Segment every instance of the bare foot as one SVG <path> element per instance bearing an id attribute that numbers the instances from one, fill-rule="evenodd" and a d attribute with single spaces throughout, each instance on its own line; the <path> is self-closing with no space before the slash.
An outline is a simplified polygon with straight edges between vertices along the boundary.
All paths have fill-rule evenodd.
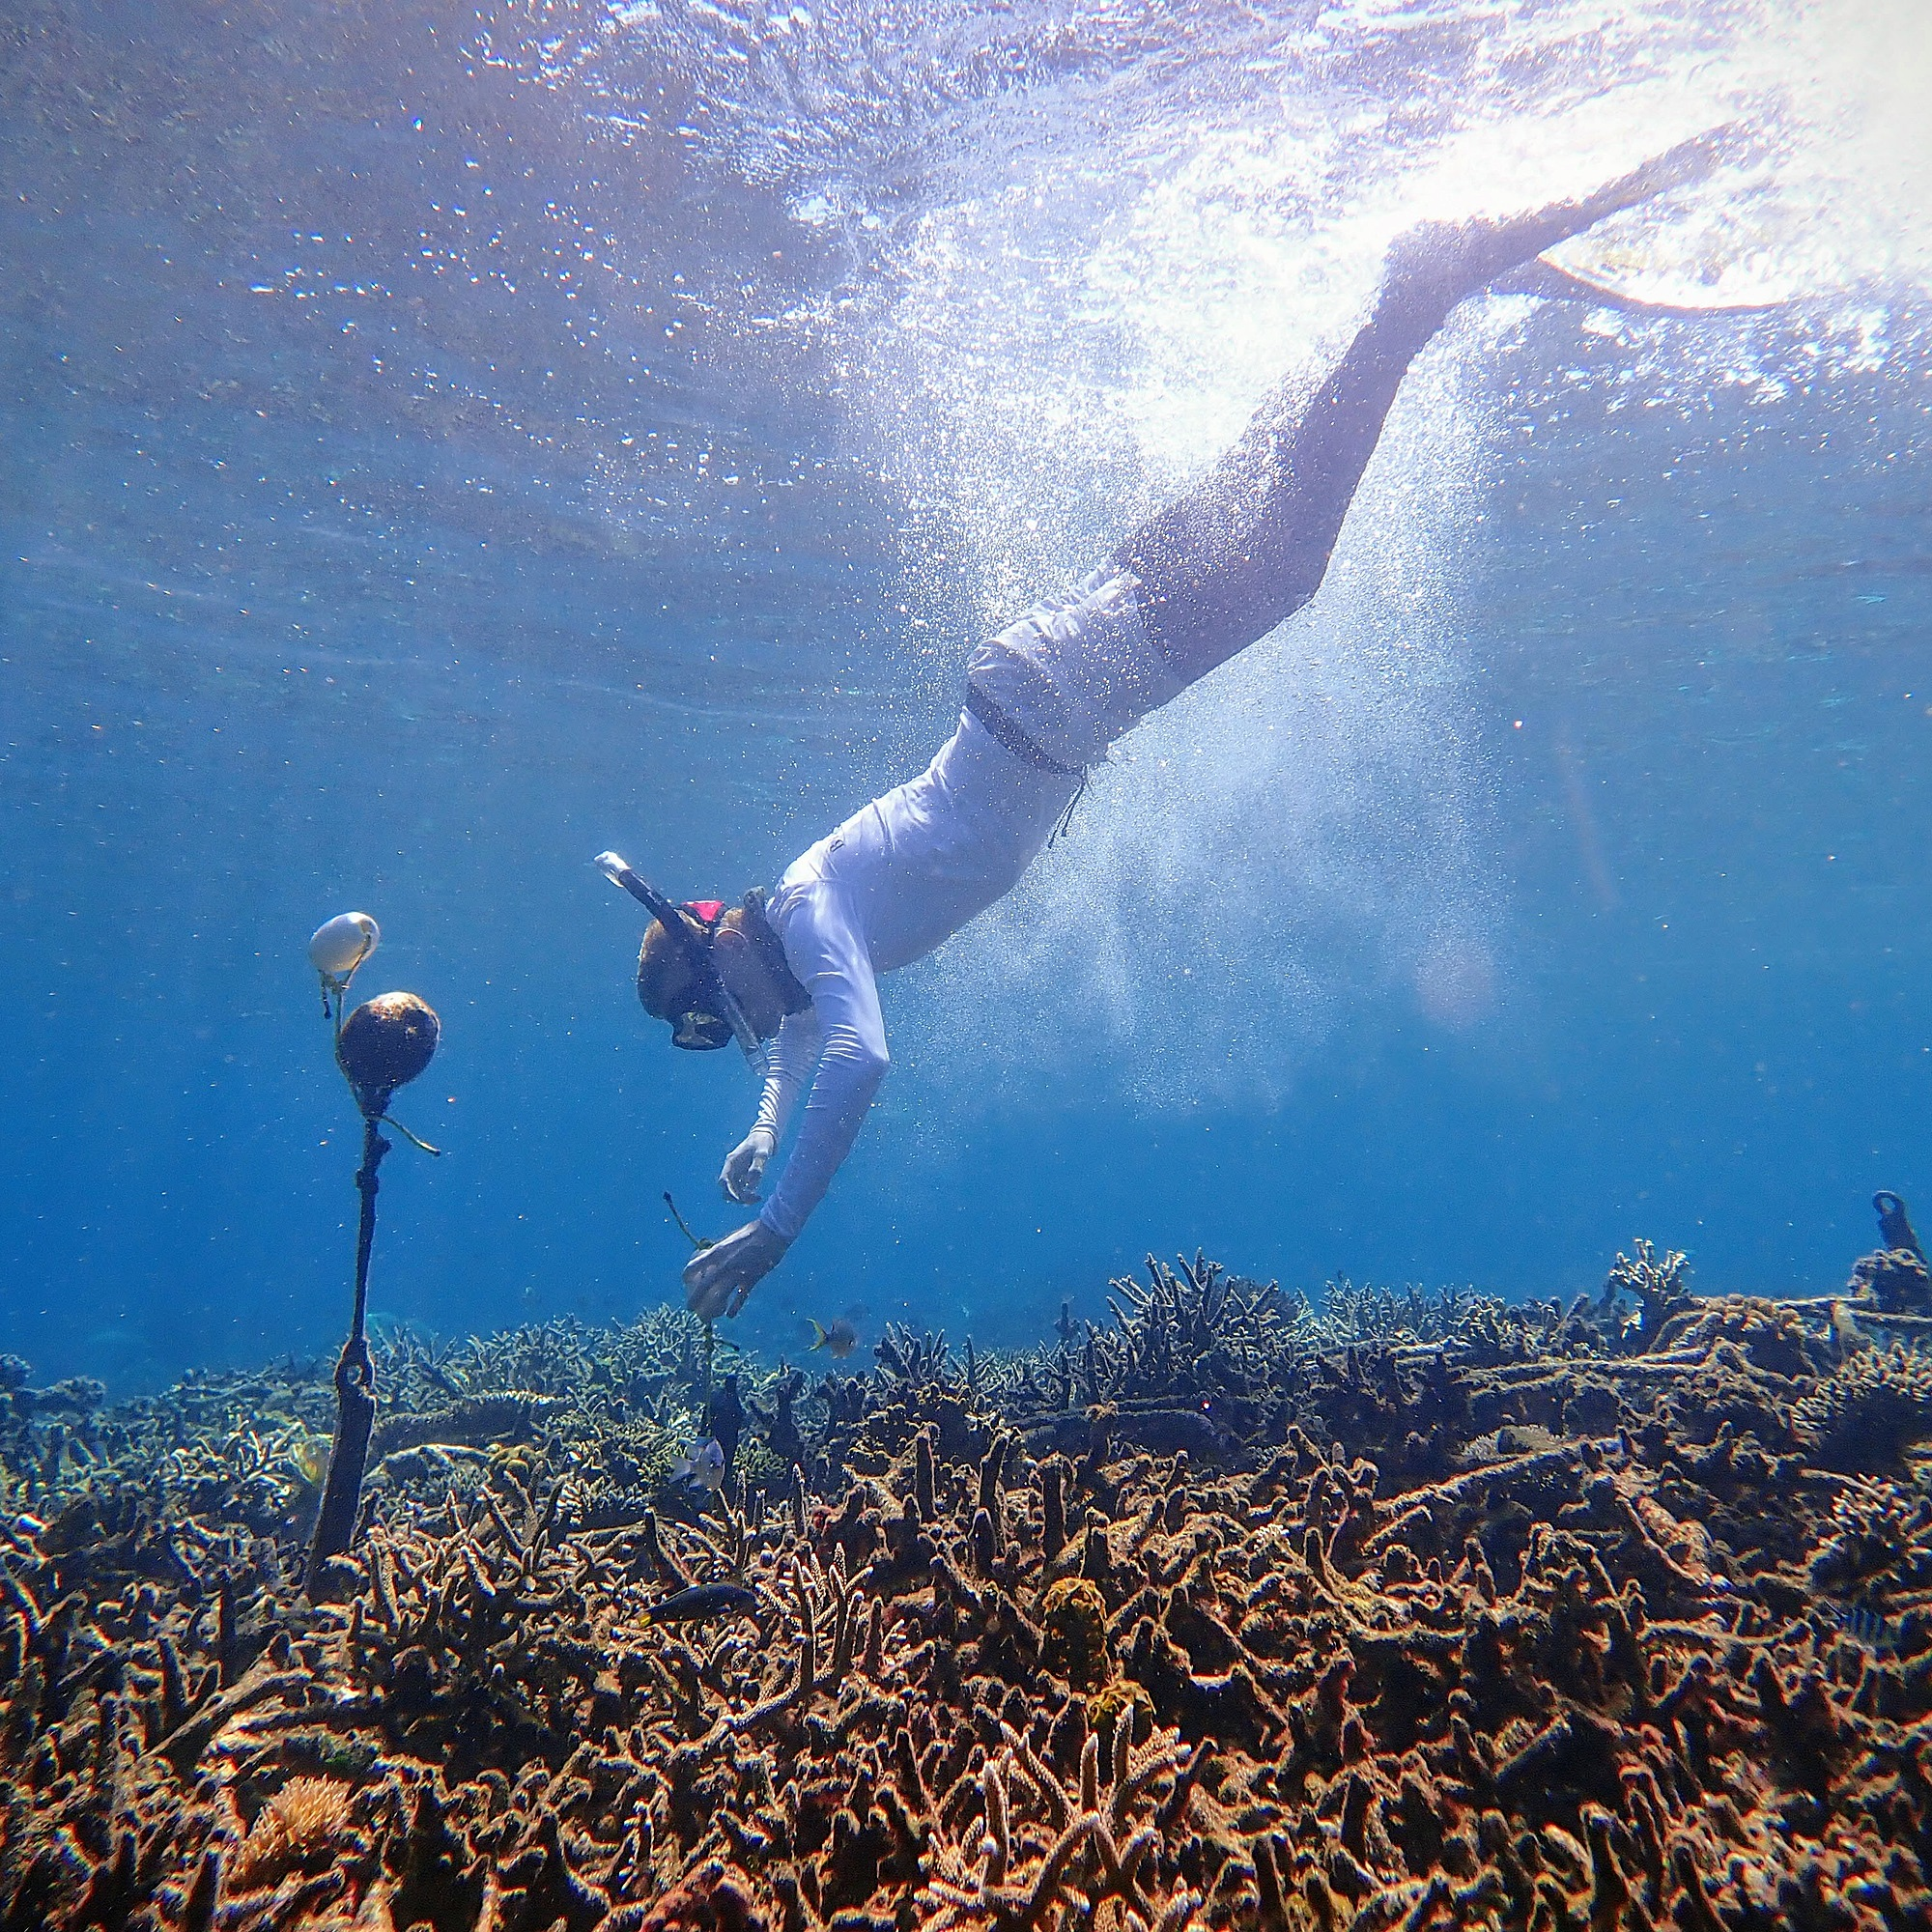
<path id="1" fill-rule="evenodd" d="M 1443 312 L 1503 273 L 1612 214 L 1711 174 L 1723 157 L 1737 130 L 1723 127 L 1688 139 L 1585 196 L 1509 217 L 1479 217 L 1463 223 L 1426 222 L 1405 233 L 1390 247 L 1385 268 L 1384 298 L 1409 303 L 1434 298 Z"/>

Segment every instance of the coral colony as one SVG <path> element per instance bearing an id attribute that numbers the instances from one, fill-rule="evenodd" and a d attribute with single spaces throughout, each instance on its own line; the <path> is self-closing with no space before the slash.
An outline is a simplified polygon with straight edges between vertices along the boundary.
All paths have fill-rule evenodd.
<path id="1" fill-rule="evenodd" d="M 448 1346 L 393 1324 L 367 1331 L 376 1416 L 355 1537 L 303 1585 L 303 1553 L 325 1491 L 335 1393 L 327 1364 L 193 1377 L 159 1397 L 104 1407 L 98 1383 L 31 1387 L 24 1363 L 4 1364 L 0 1762 L 6 1782 L 0 1926 L 397 1932 L 1149 1932 L 1474 1927 L 1880 1928 L 1932 1924 L 1932 1293 L 1904 1212 L 1843 1295 L 1806 1302 L 1695 1296 L 1679 1257 L 1641 1244 L 1574 1307 L 1332 1286 L 1318 1304 L 1196 1261 L 1115 1283 L 1105 1324 L 1063 1317 L 1040 1349 L 1000 1355 L 893 1328 L 863 1375 L 739 1364 L 718 1388 L 697 1324 L 661 1310 L 627 1327 L 556 1322 Z M 730 1433 L 721 1491 L 669 1480 L 682 1443 Z"/>

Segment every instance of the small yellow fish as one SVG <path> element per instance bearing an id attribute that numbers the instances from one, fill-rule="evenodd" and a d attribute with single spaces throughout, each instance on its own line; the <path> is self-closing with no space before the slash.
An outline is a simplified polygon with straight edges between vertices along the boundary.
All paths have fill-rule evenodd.
<path id="1" fill-rule="evenodd" d="M 808 1323 L 815 1338 L 810 1346 L 813 1352 L 823 1348 L 834 1360 L 844 1360 L 853 1353 L 858 1344 L 857 1331 L 848 1320 L 840 1317 L 828 1326 L 808 1318 Z"/>

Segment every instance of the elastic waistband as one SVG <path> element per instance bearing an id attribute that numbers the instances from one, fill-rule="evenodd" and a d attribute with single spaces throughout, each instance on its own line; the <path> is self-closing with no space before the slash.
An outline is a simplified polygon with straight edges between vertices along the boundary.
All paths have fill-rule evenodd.
<path id="1" fill-rule="evenodd" d="M 973 715 L 1004 749 L 1023 762 L 1048 774 L 1072 779 L 1083 776 L 1081 768 L 1067 766 L 1052 758 L 1029 738 L 985 693 L 969 680 L 966 690 L 965 709 Z"/>

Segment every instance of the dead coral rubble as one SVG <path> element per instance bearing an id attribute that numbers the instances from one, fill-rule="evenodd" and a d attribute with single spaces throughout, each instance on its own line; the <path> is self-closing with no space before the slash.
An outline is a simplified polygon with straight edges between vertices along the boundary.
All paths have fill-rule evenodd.
<path id="1" fill-rule="evenodd" d="M 1675 1259 L 1642 1247 L 1602 1301 L 1530 1307 L 1341 1288 L 1320 1308 L 1193 1261 L 1117 1287 L 1106 1327 L 1061 1321 L 1055 1346 L 1001 1357 L 894 1330 L 869 1374 L 823 1381 L 739 1365 L 740 1481 L 701 1510 L 665 1487 L 666 1445 L 693 1427 L 701 1399 L 695 1328 L 677 1317 L 607 1331 L 557 1323 L 447 1350 L 407 1334 L 383 1341 L 388 1451 L 360 1539 L 311 1603 L 295 1586 L 327 1384 L 314 1372 L 206 1378 L 124 1410 L 16 1402 L 0 1435 L 0 1931 L 316 1932 L 1041 1932 L 1519 1927 L 1534 1932 L 1932 1926 L 1932 1530 L 1923 1358 L 1861 1347 L 1787 1305 L 1688 1297 Z M 696 1621 L 655 1620 L 670 1593 L 728 1580 L 753 1590 Z"/>

